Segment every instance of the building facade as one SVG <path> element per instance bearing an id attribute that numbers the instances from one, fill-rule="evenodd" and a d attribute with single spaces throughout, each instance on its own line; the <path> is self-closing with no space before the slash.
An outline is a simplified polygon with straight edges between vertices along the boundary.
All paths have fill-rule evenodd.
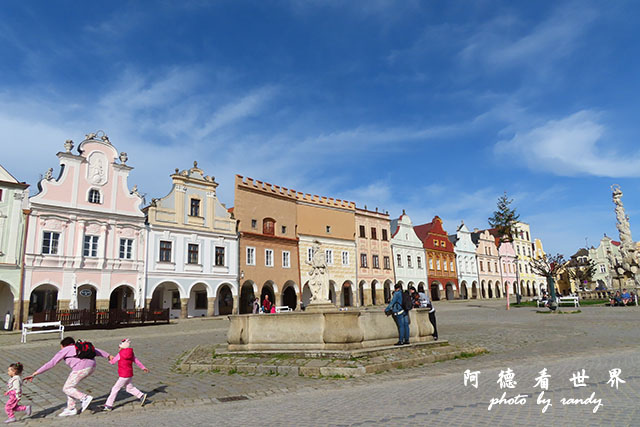
<path id="1" fill-rule="evenodd" d="M 482 298 L 500 298 L 503 294 L 499 261 L 500 263 L 499 255 L 494 236 L 487 230 L 477 231 L 476 229 L 472 235 L 472 239 L 476 245 L 476 249 L 478 268 L 478 275 L 480 286 L 480 293 Z"/>
<path id="2" fill-rule="evenodd" d="M 480 297 L 476 255 L 476 246 L 472 240 L 471 233 L 463 221 L 458 228 L 456 234 L 450 235 L 449 239 L 454 246 L 454 250 L 456 257 L 457 274 L 460 291 L 460 297 L 464 299 L 472 298 L 475 299 Z"/>
<path id="3" fill-rule="evenodd" d="M 402 215 L 391 222 L 391 229 L 392 235 L 391 240 L 395 277 L 395 281 L 403 286 L 404 289 L 411 285 L 415 286 L 420 292 L 428 291 L 427 264 L 427 258 L 423 243 L 415 232 L 411 218 L 403 211 Z M 385 301 L 390 300 L 393 287 L 384 286 L 384 291 Z"/>
<path id="4" fill-rule="evenodd" d="M 518 222 L 515 227 L 516 232 L 513 240 L 513 244 L 516 252 L 516 257 L 518 282 L 516 288 L 516 292 L 523 296 L 534 296 L 539 295 L 541 287 L 546 288 L 546 280 L 534 273 L 530 266 L 530 262 L 536 255 L 536 249 L 530 232 L 530 228 L 529 224 L 522 222 Z M 541 242 L 540 245 L 540 252 L 544 254 L 541 249 Z"/>
<path id="5" fill-rule="evenodd" d="M 152 201 L 144 210 L 147 216 L 148 229 L 146 291 L 146 303 L 151 308 L 168 308 L 172 318 L 196 317 L 229 314 L 238 311 L 238 240 L 236 232 L 236 221 L 217 197 L 216 191 L 218 184 L 213 177 L 206 176 L 195 161 L 192 168 L 171 174 L 172 188 L 167 196 Z"/>
<path id="6" fill-rule="evenodd" d="M 365 209 L 356 208 L 355 221 L 356 244 L 359 261 L 357 272 L 358 288 L 358 305 L 376 305 L 385 303 L 385 288 L 393 288 L 394 274 L 392 256 L 390 219 L 388 213 L 369 211 Z"/>
<path id="7" fill-rule="evenodd" d="M 459 297 L 457 274 L 454 247 L 442 225 L 442 220 L 436 215 L 432 222 L 414 227 L 417 236 L 422 242 L 426 252 L 428 271 L 427 275 L 430 283 L 431 298 L 434 300 L 439 300 L 443 298 L 450 300 Z"/>
<path id="8" fill-rule="evenodd" d="M 307 194 L 299 193 L 296 203 L 297 211 L 301 283 L 303 283 L 303 303 L 308 304 L 310 294 L 307 283 L 311 268 L 311 262 L 313 255 L 313 247 L 316 242 L 320 245 L 320 250 L 324 251 L 329 277 L 329 293 L 328 298 L 335 304 L 342 307 L 361 305 L 356 299 L 359 294 L 355 291 L 356 277 L 356 267 L 365 265 L 365 258 L 357 259 L 355 236 L 355 216 L 356 208 L 353 202 Z"/>
<path id="9" fill-rule="evenodd" d="M 6 327 L 9 328 L 14 319 L 19 318 L 21 308 L 22 280 L 22 266 L 26 218 L 28 214 L 27 206 L 28 192 L 28 184 L 19 181 L 0 165 L 0 317 L 0 327 L 4 326 L 6 314 L 9 314 L 10 319 Z M 19 322 L 14 322 L 14 327 L 19 328 Z"/>
<path id="10" fill-rule="evenodd" d="M 257 296 L 263 302 L 265 295 L 269 295 L 270 301 L 279 306 L 288 306 L 293 309 L 298 308 L 301 297 L 300 274 L 300 264 L 298 253 L 296 191 L 237 175 L 235 181 L 235 204 L 232 211 L 238 223 L 238 228 L 240 249 L 239 253 L 240 279 L 241 287 L 239 305 L 241 314 L 248 312 L 252 300 Z"/>
<path id="11" fill-rule="evenodd" d="M 61 169 L 57 178 L 53 178 L 53 167 L 48 171 L 38 185 L 40 192 L 30 198 L 31 213 L 28 222 L 25 262 L 25 297 L 29 300 L 28 315 L 51 309 L 106 309 L 111 308 L 130 309 L 144 307 L 144 266 L 146 235 L 144 215 L 140 208 L 142 198 L 135 188 L 129 189 L 127 181 L 132 167 L 126 164 L 128 159 L 125 152 L 119 153 L 104 133 L 91 133 L 77 146 L 77 154 L 72 152 L 74 144 L 70 139 L 65 144 L 65 151 L 57 153 Z"/>
<path id="12" fill-rule="evenodd" d="M 620 242 L 613 240 L 607 236 L 605 234 L 597 248 L 591 247 L 589 250 L 589 258 L 593 261 L 596 266 L 596 271 L 593 277 L 593 281 L 595 282 L 595 287 L 599 289 L 618 289 L 619 285 L 614 282 L 612 271 L 611 260 L 616 259 L 621 259 L 620 248 Z"/>

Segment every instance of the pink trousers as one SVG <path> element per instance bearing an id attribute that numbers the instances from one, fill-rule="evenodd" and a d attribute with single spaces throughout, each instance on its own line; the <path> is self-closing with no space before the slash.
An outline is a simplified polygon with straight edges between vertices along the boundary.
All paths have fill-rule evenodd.
<path id="1" fill-rule="evenodd" d="M 132 377 L 127 378 L 119 377 L 115 384 L 112 388 L 111 392 L 105 404 L 105 405 L 112 408 L 116 398 L 119 391 L 124 387 L 126 387 L 125 390 L 130 394 L 138 398 L 142 398 L 143 394 L 139 389 L 132 385 Z"/>
<path id="2" fill-rule="evenodd" d="M 14 390 L 10 390 L 8 396 L 9 394 L 9 399 L 5 406 L 5 411 L 9 419 L 15 417 L 15 411 L 25 411 L 27 406 L 19 405 L 19 399 L 16 394 Z"/>
<path id="3" fill-rule="evenodd" d="M 69 375 L 63 387 L 63 391 L 67 396 L 67 408 L 71 410 L 75 408 L 76 404 L 76 400 L 80 400 L 84 398 L 86 394 L 79 391 L 76 387 L 79 382 L 91 375 L 94 371 L 96 367 L 90 367 L 80 370 L 76 371 L 72 371 Z"/>

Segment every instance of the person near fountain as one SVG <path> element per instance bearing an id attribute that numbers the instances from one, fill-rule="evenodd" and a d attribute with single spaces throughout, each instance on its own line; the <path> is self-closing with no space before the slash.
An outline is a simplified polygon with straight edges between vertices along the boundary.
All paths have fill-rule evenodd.
<path id="1" fill-rule="evenodd" d="M 631 297 L 629 293 L 625 287 L 621 295 L 621 299 L 622 305 L 626 306 L 631 300 Z"/>
<path id="2" fill-rule="evenodd" d="M 385 311 L 389 311 L 392 313 L 398 329 L 399 339 L 395 346 L 409 344 L 409 333 L 408 312 L 404 310 L 402 300 L 403 291 L 401 284 L 396 284 L 394 287 L 394 292 L 391 300 Z"/>
<path id="3" fill-rule="evenodd" d="M 271 301 L 269 299 L 269 295 L 267 294 L 266 293 L 262 304 L 262 309 L 263 313 L 271 313 L 272 305 Z"/>

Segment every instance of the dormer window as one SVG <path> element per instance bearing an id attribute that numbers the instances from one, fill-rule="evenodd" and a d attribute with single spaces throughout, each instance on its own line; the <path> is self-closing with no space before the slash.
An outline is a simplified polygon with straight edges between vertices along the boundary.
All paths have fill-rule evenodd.
<path id="1" fill-rule="evenodd" d="M 101 195 L 99 190 L 95 189 L 91 189 L 89 192 L 88 199 L 89 203 L 100 204 L 101 202 Z"/>
<path id="2" fill-rule="evenodd" d="M 275 220 L 270 218 L 265 218 L 263 221 L 263 234 L 268 235 L 274 235 L 275 233 Z"/>
<path id="3" fill-rule="evenodd" d="M 200 215 L 200 200 L 198 199 L 192 198 L 190 202 L 190 216 L 197 217 L 201 216 Z"/>

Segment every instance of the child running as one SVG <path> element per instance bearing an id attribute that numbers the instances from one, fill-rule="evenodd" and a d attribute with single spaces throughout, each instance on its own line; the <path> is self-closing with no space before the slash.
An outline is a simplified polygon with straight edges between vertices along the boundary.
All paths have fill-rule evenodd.
<path id="1" fill-rule="evenodd" d="M 15 411 L 25 411 L 27 416 L 31 416 L 31 406 L 27 406 L 19 405 L 19 402 L 22 395 L 22 382 L 21 375 L 23 371 L 23 365 L 20 363 L 13 363 L 8 368 L 8 374 L 10 378 L 7 384 L 7 391 L 3 394 L 10 397 L 5 406 L 5 411 L 7 414 L 8 418 L 4 423 L 12 423 L 16 421 L 15 415 Z"/>
<path id="2" fill-rule="evenodd" d="M 36 375 L 39 375 L 52 368 L 58 363 L 63 360 L 72 370 L 67 379 L 63 387 L 63 391 L 67 396 L 67 407 L 58 415 L 62 417 L 77 415 L 79 411 L 76 408 L 76 400 L 80 400 L 81 404 L 81 412 L 87 409 L 93 398 L 93 397 L 80 391 L 76 387 L 79 382 L 90 376 L 95 371 L 96 365 L 95 356 L 105 357 L 111 360 L 113 357 L 105 351 L 90 346 L 93 351 L 88 351 L 86 355 L 84 351 L 79 351 L 73 338 L 67 337 L 60 342 L 61 350 L 56 353 L 52 359 L 37 370 L 30 376 L 25 377 L 25 381 L 32 381 Z M 78 345 L 82 345 L 86 346 L 89 343 L 78 341 Z"/>
<path id="3" fill-rule="evenodd" d="M 140 391 L 132 384 L 133 370 L 133 362 L 146 373 L 150 372 L 135 356 L 131 344 L 130 339 L 126 338 L 119 345 L 119 353 L 109 362 L 112 364 L 118 363 L 118 373 L 119 377 L 112 389 L 110 394 L 104 406 L 104 411 L 111 411 L 118 393 L 121 388 L 126 387 L 126 391 L 130 394 L 138 398 L 143 406 L 147 398 L 147 394 Z"/>

